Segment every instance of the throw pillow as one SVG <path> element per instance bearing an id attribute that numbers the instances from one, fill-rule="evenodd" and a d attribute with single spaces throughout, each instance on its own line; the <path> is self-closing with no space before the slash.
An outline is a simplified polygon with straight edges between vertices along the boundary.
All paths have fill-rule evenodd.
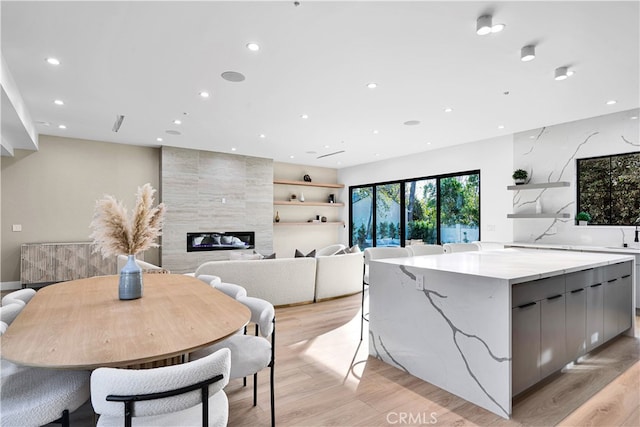
<path id="1" fill-rule="evenodd" d="M 341 255 L 350 253 L 349 250 L 349 248 L 344 248 L 346 249 L 342 249 L 335 253 L 334 255 Z"/>
<path id="2" fill-rule="evenodd" d="M 263 258 L 261 259 L 276 259 L 276 254 L 275 252 L 269 255 L 263 255 Z"/>
<path id="3" fill-rule="evenodd" d="M 361 250 L 357 244 L 349 248 L 349 253 L 360 253 L 361 251 Z"/>
<path id="4" fill-rule="evenodd" d="M 295 251 L 295 257 L 315 257 L 316 250 L 315 249 L 305 255 L 300 251 L 297 248 Z"/>

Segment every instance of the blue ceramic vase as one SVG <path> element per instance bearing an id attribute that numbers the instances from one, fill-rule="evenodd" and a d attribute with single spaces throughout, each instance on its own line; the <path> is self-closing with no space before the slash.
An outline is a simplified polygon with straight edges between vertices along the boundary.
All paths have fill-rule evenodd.
<path id="1" fill-rule="evenodd" d="M 136 261 L 135 255 L 128 255 L 128 259 L 127 262 L 120 272 L 119 281 L 119 300 L 130 300 L 140 298 L 142 297 L 143 291 L 142 271 Z"/>

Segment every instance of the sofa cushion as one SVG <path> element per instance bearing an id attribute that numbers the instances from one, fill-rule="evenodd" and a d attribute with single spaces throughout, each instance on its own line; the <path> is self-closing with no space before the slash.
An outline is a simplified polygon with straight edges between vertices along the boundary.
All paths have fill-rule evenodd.
<path id="1" fill-rule="evenodd" d="M 295 251 L 295 258 L 306 257 L 315 257 L 316 253 L 316 251 L 315 249 L 305 255 L 300 251 L 297 248 Z"/>

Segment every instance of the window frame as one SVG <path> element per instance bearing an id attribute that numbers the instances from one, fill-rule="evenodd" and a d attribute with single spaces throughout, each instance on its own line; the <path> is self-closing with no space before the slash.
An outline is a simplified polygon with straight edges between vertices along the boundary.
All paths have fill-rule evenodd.
<path id="1" fill-rule="evenodd" d="M 372 187 L 372 247 L 376 247 L 377 238 L 376 234 L 377 220 L 377 214 L 375 206 L 377 186 L 392 184 L 400 184 L 400 247 L 406 247 L 406 222 L 404 213 L 406 209 L 406 185 L 411 182 L 424 180 L 435 179 L 437 191 L 436 200 L 436 228 L 437 244 L 441 244 L 441 210 L 440 179 L 477 174 L 478 176 L 478 240 L 481 240 L 481 169 L 471 170 L 412 178 L 385 181 L 349 186 L 349 246 L 353 246 L 353 204 L 352 206 L 353 193 L 354 189 Z"/>

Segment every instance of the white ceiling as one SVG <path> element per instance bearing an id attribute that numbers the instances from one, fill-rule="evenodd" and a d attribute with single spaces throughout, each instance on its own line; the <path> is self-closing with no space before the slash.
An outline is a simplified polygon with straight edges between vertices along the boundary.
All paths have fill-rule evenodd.
<path id="1" fill-rule="evenodd" d="M 49 122 L 35 125 L 38 133 L 138 145 L 166 145 L 231 153 L 272 158 L 278 161 L 339 168 L 639 107 L 640 2 L 488 2 L 379 1 L 332 2 L 303 0 L 298 7 L 292 1 L 226 2 L 81 2 L 1 2 L 2 53 L 34 122 Z M 488 11 L 507 26 L 503 32 L 486 36 L 475 35 L 476 18 Z M 530 62 L 520 62 L 520 48 L 535 43 L 538 58 Z M 562 82 L 553 80 L 554 68 L 568 65 L 576 75 Z M 245 82 L 233 83 L 220 78 L 224 71 L 237 71 L 247 76 Z M 118 114 L 126 116 L 118 134 L 111 129 Z M 45 57 L 59 57 L 61 66 L 48 66 Z M 248 42 L 257 42 L 262 48 L 254 53 L 245 47 Z M 322 155 L 342 150 L 346 153 L 317 160 Z M 208 100 L 197 96 L 202 89 L 212 93 Z M 417 127 L 402 124 L 408 120 L 422 121 Z M 64 99 L 63 107 L 52 104 L 54 99 Z M 377 82 L 378 89 L 367 89 L 368 82 Z M 180 130 L 180 136 L 166 134 L 166 130 Z M 604 105 L 610 99 L 618 100 L 614 106 Z M 176 118 L 183 120 L 181 126 L 171 123 Z"/>

